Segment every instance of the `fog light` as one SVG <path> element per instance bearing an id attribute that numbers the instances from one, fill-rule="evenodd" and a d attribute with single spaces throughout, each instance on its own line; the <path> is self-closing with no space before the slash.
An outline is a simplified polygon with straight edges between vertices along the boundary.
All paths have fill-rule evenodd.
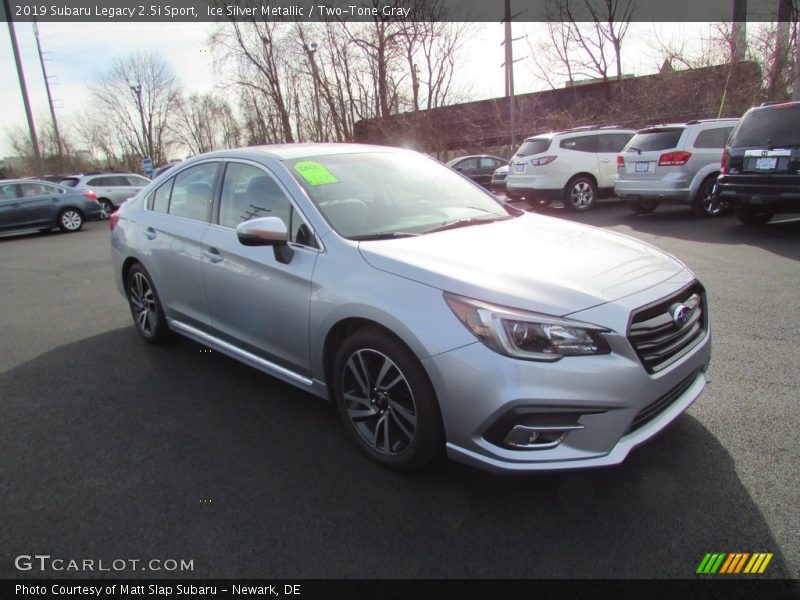
<path id="1" fill-rule="evenodd" d="M 506 446 L 514 449 L 535 450 L 552 449 L 559 445 L 570 431 L 583 429 L 585 426 L 578 424 L 565 424 L 563 425 L 515 425 L 505 437 L 503 442 Z"/>

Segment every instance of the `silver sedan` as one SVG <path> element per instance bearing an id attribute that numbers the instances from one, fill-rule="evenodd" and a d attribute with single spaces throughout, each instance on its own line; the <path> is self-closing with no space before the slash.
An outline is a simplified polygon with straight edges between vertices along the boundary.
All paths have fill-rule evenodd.
<path id="1" fill-rule="evenodd" d="M 441 454 L 493 471 L 516 472 L 609 465 L 621 462 L 632 449 L 666 427 L 699 396 L 705 385 L 711 338 L 704 288 L 684 264 L 652 246 L 607 231 L 517 210 L 434 160 L 410 151 L 372 146 L 295 144 L 216 152 L 186 160 L 122 206 L 111 218 L 113 259 L 117 286 L 127 299 L 137 330 L 146 341 L 156 343 L 178 333 L 337 404 L 343 424 L 361 450 L 387 467 L 418 468 Z"/>

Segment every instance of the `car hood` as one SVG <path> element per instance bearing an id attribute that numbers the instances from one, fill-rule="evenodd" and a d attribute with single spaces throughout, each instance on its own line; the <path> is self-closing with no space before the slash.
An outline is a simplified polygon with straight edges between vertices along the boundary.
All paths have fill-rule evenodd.
<path id="1" fill-rule="evenodd" d="M 481 224 L 413 237 L 359 243 L 359 249 L 367 263 L 378 269 L 450 292 L 502 305 L 554 315 L 564 315 L 621 298 L 661 283 L 684 269 L 684 265 L 661 250 L 629 237 L 592 227 L 544 216 L 527 214 L 510 220 Z"/>

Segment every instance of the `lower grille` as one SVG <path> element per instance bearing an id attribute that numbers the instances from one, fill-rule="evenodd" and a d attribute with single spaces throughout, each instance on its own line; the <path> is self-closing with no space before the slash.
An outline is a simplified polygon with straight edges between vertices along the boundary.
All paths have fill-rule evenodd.
<path id="1" fill-rule="evenodd" d="M 655 418 L 675 402 L 679 397 L 683 395 L 695 380 L 701 370 L 698 369 L 665 394 L 638 412 L 634 418 L 626 433 L 630 433 L 638 429 Z"/>
<path id="2" fill-rule="evenodd" d="M 694 282 L 677 293 L 653 304 L 634 311 L 628 331 L 628 339 L 648 372 L 656 373 L 676 362 L 702 340 L 707 329 L 705 294 L 704 290 L 699 282 Z"/>

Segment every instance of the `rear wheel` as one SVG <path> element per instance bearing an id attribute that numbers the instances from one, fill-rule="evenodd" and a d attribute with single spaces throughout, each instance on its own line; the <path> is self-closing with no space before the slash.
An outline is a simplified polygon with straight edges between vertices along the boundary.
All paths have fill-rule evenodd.
<path id="1" fill-rule="evenodd" d="M 333 386 L 338 411 L 347 430 L 362 450 L 374 460 L 387 467 L 406 470 L 422 467 L 440 454 L 444 446 L 444 436 L 438 404 L 432 387 L 422 366 L 412 352 L 394 337 L 379 328 L 360 329 L 346 339 L 337 352 L 333 368 Z"/>
<path id="2" fill-rule="evenodd" d="M 718 186 L 716 180 L 716 176 L 712 176 L 703 181 L 694 198 L 692 203 L 691 210 L 696 216 L 706 218 L 717 217 L 724 213 L 724 207 L 719 199 L 718 190 Z"/>
<path id="3" fill-rule="evenodd" d="M 82 227 L 84 223 L 84 219 L 82 214 L 79 210 L 72 208 L 66 208 L 61 211 L 58 216 L 57 223 L 61 231 L 70 233 L 79 231 Z"/>
<path id="4" fill-rule="evenodd" d="M 101 216 L 102 219 L 108 219 L 114 210 L 115 208 L 113 204 L 107 199 L 103 198 L 98 201 L 100 204 L 102 209 Z"/>
<path id="5" fill-rule="evenodd" d="M 774 216 L 774 212 L 765 209 L 746 206 L 742 207 L 738 207 L 735 212 L 736 216 L 741 223 L 750 226 L 765 225 Z"/>
<path id="6" fill-rule="evenodd" d="M 660 202 L 658 200 L 650 199 L 643 200 L 629 200 L 628 203 L 629 208 L 636 214 L 650 214 L 657 208 Z"/>
<path id="7" fill-rule="evenodd" d="M 572 178 L 563 191 L 563 203 L 565 208 L 572 211 L 584 211 L 588 210 L 594 206 L 598 194 L 596 184 L 591 178 L 583 176 Z"/>

